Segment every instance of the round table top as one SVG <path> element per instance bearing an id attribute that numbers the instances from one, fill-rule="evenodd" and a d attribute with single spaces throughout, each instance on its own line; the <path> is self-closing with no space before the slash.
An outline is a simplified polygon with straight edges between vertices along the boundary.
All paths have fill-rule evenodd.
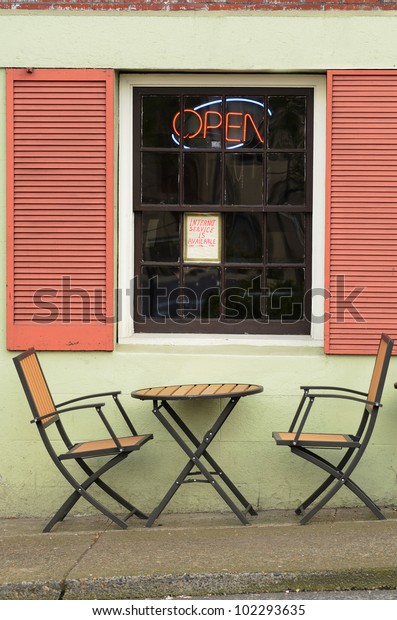
<path id="1" fill-rule="evenodd" d="M 174 400 L 222 398 L 241 397 L 249 395 L 257 394 L 263 391 L 263 387 L 260 385 L 249 384 L 221 383 L 213 383 L 209 384 L 196 384 L 180 385 L 164 386 L 140 389 L 132 392 L 131 397 L 143 400 Z"/>

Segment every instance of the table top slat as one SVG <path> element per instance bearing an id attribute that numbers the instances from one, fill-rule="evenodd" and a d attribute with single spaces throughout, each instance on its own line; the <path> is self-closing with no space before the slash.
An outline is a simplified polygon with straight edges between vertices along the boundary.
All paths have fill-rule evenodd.
<path id="1" fill-rule="evenodd" d="M 204 384 L 196 384 L 178 385 L 162 386 L 140 389 L 131 393 L 132 397 L 144 400 L 156 400 L 160 399 L 169 400 L 224 398 L 237 396 L 244 396 L 259 393 L 263 391 L 263 387 L 259 385 L 249 384 L 237 384 L 208 383 Z"/>
<path id="2" fill-rule="evenodd" d="M 173 385 L 175 386 L 170 386 L 157 388 L 158 394 L 159 397 L 164 398 L 171 396 L 182 386 L 178 385 Z"/>
<path id="3" fill-rule="evenodd" d="M 231 391 L 236 392 L 244 392 L 248 390 L 252 386 L 249 384 L 239 384 L 235 386 L 235 388 Z"/>
<path id="4" fill-rule="evenodd" d="M 235 384 L 223 384 L 217 391 L 217 393 L 232 393 L 235 389 L 237 385 L 237 384 L 233 383 Z"/>
<path id="5" fill-rule="evenodd" d="M 182 385 L 178 387 L 173 394 L 173 396 L 185 397 L 189 395 L 190 395 L 191 390 L 196 386 L 193 384 L 189 385 Z"/>
<path id="6" fill-rule="evenodd" d="M 204 395 L 211 395 L 216 394 L 216 392 L 220 389 L 221 389 L 224 384 L 207 384 L 205 388 L 202 393 Z"/>
<path id="7" fill-rule="evenodd" d="M 196 384 L 189 392 L 189 396 L 198 396 L 205 392 L 205 391 L 209 386 L 210 388 L 209 384 Z"/>

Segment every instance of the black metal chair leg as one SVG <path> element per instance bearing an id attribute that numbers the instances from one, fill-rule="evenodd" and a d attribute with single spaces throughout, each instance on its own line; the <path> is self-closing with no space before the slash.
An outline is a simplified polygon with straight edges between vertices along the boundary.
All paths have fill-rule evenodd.
<path id="1" fill-rule="evenodd" d="M 307 523 L 323 506 L 327 504 L 330 500 L 337 492 L 343 485 L 343 481 L 336 481 L 334 487 L 330 489 L 316 505 L 307 513 L 303 517 L 300 521 L 300 524 L 303 525 Z"/>
<path id="2" fill-rule="evenodd" d="M 296 508 L 295 513 L 298 515 L 302 514 L 317 498 L 321 496 L 332 483 L 335 479 L 335 472 L 340 472 L 341 473 L 352 456 L 354 451 L 349 450 L 335 467 L 333 473 L 303 502 Z M 321 460 L 326 464 L 328 472 L 328 468 L 331 464 L 323 459 L 317 457 L 316 461 Z M 299 452 L 299 456 L 303 456 L 300 453 L 305 451 L 302 447 Z M 290 451 L 294 452 L 294 448 Z M 296 454 L 298 450 L 295 450 Z"/>
<path id="3" fill-rule="evenodd" d="M 379 520 L 385 520 L 386 518 L 382 512 L 379 508 L 367 494 L 356 484 L 350 479 L 347 479 L 345 484 L 356 496 L 360 498 L 363 502 L 373 513 Z"/>
<path id="4" fill-rule="evenodd" d="M 96 482 L 98 478 L 114 466 L 121 460 L 127 457 L 127 454 L 121 453 L 106 463 L 82 483 L 80 483 L 74 478 L 63 464 L 59 461 L 56 463 L 58 468 L 75 490 L 67 499 L 58 510 L 42 532 L 49 532 L 56 523 L 62 521 L 81 497 L 85 499 L 106 516 L 123 529 L 127 529 L 127 524 L 86 491 L 92 484 Z"/>
<path id="5" fill-rule="evenodd" d="M 324 495 L 315 506 L 307 513 L 303 517 L 300 522 L 302 525 L 308 522 L 333 496 L 343 485 L 348 478 L 348 473 L 345 478 L 343 471 L 340 470 L 340 466 L 347 463 L 350 459 L 353 451 L 346 453 L 344 457 L 337 466 L 334 465 L 319 455 L 313 453 L 308 449 L 301 447 L 294 447 L 290 450 L 295 454 L 317 466 L 328 473 L 330 475 L 295 511 L 297 515 L 301 515 L 304 509 L 306 508 L 322 495 Z M 331 485 L 335 481 L 334 487 L 329 490 L 325 495 L 324 493 Z M 350 466 L 351 471 L 355 468 Z"/>
<path id="6" fill-rule="evenodd" d="M 108 485 L 100 478 L 94 481 L 100 488 L 121 505 L 125 507 L 130 513 L 127 518 L 129 518 L 133 515 L 140 519 L 145 520 L 149 517 L 141 511 Z M 94 474 L 94 471 L 81 459 L 76 459 L 76 461 L 85 472 L 89 475 Z"/>
<path id="7" fill-rule="evenodd" d="M 72 493 L 47 524 L 43 530 L 44 533 L 48 533 L 53 528 L 55 524 L 63 520 L 81 497 L 85 499 L 106 516 L 123 529 L 127 529 L 127 524 L 89 494 L 83 489 Z"/>
<path id="8" fill-rule="evenodd" d="M 309 506 L 330 486 L 335 479 L 334 476 L 329 476 L 310 496 L 295 509 L 295 513 L 300 516 L 306 509 Z"/>

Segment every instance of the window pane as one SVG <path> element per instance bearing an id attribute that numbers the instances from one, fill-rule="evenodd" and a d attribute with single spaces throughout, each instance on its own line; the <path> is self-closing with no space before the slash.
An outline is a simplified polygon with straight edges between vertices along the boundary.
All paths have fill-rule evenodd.
<path id="1" fill-rule="evenodd" d="M 269 213 L 267 217 L 267 241 L 268 261 L 272 263 L 295 263 L 304 261 L 304 215 L 291 213 Z"/>
<path id="2" fill-rule="evenodd" d="M 142 286 L 141 290 L 137 292 L 138 312 L 141 317 L 159 318 L 158 319 L 174 318 L 178 317 L 178 307 L 179 285 L 178 269 L 169 267 L 144 267 L 142 270 Z"/>
<path id="3" fill-rule="evenodd" d="M 267 314 L 270 319 L 285 321 L 298 320 L 303 318 L 304 284 L 304 277 L 305 273 L 303 268 L 269 268 L 267 271 L 267 287 L 269 291 L 269 299 L 267 305 Z"/>
<path id="4" fill-rule="evenodd" d="M 225 155 L 225 202 L 229 205 L 262 205 L 263 201 L 263 195 L 262 191 L 263 183 L 263 158 L 261 154 L 233 153 L 229 153 Z"/>
<path id="5" fill-rule="evenodd" d="M 184 153 L 184 203 L 193 205 L 202 204 L 209 204 L 207 205 L 219 204 L 220 198 L 220 185 L 221 181 L 220 164 L 220 154 L 216 153 Z"/>
<path id="6" fill-rule="evenodd" d="M 143 213 L 143 257 L 145 261 L 164 261 L 175 262 L 179 261 L 180 255 L 179 230 L 179 215 L 174 213 L 166 212 Z"/>
<path id="7" fill-rule="evenodd" d="M 234 97 L 230 96 L 226 98 L 226 112 L 224 120 L 225 146 L 230 149 L 240 148 L 242 147 L 251 149 L 263 147 L 264 141 L 264 98 L 260 97 Z"/>
<path id="8" fill-rule="evenodd" d="M 143 204 L 178 204 L 178 198 L 179 156 L 176 154 L 164 153 L 146 152 L 142 154 L 142 180 L 141 199 Z"/>
<path id="9" fill-rule="evenodd" d="M 185 304 L 185 314 L 187 318 L 194 316 L 194 317 L 204 319 L 208 318 L 215 319 L 220 317 L 220 269 L 216 267 L 204 268 L 206 267 L 189 267 L 184 270 L 185 284 L 183 292 L 186 297 Z"/>
<path id="10" fill-rule="evenodd" d="M 174 132 L 173 128 L 174 118 L 177 120 L 180 113 L 180 101 L 179 97 L 173 96 L 150 95 L 142 97 L 142 137 L 141 142 L 144 147 L 176 147 Z"/>
<path id="11" fill-rule="evenodd" d="M 270 96 L 268 102 L 268 144 L 269 148 L 305 148 L 306 121 L 306 98 L 297 96 Z"/>
<path id="12" fill-rule="evenodd" d="M 261 306 L 261 279 L 262 271 L 259 269 L 236 269 L 226 268 L 226 275 L 225 288 L 222 295 L 223 311 L 225 318 L 243 321 L 247 319 L 260 319 L 262 315 Z"/>
<path id="13" fill-rule="evenodd" d="M 222 99 L 218 96 L 191 96 L 185 98 L 183 120 L 183 144 L 185 148 L 215 148 L 220 149 L 222 144 L 223 119 L 222 112 Z"/>
<path id="14" fill-rule="evenodd" d="M 263 236 L 262 227 L 263 215 L 258 213 L 237 213 L 234 212 L 225 214 L 225 258 L 226 262 L 237 262 L 242 263 L 251 262 L 257 262 L 262 263 L 263 259 Z"/>
<path id="15" fill-rule="evenodd" d="M 267 167 L 267 203 L 273 205 L 305 205 L 305 158 L 303 154 L 281 153 L 273 153 L 268 156 Z"/>

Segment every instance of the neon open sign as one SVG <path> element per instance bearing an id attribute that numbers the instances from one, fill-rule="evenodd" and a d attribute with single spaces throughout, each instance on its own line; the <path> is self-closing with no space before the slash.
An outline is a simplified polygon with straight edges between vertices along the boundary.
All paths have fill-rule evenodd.
<path id="1" fill-rule="evenodd" d="M 220 99 L 204 103 L 191 108 L 186 108 L 182 111 L 184 116 L 183 133 L 183 147 L 187 149 L 198 145 L 198 141 L 203 140 L 213 147 L 221 147 L 220 138 L 223 133 L 226 149 L 235 149 L 250 145 L 254 141 L 264 144 L 263 131 L 263 121 L 264 103 L 253 99 L 237 97 L 227 97 L 226 102 L 227 111 L 223 111 L 221 106 L 222 100 Z M 179 147 L 181 140 L 181 125 L 180 118 L 181 114 L 179 110 L 172 119 L 172 139 Z"/>

